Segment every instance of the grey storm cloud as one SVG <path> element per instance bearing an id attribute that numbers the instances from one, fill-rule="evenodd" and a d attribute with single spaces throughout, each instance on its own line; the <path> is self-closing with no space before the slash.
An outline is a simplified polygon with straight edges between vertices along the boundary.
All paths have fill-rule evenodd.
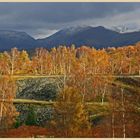
<path id="1" fill-rule="evenodd" d="M 112 23 L 114 22 L 109 19 L 111 19 L 115 20 L 115 16 L 117 20 L 121 19 L 120 23 L 123 22 L 124 17 L 129 17 L 128 14 L 132 14 L 133 16 L 133 12 L 136 13 L 135 11 L 139 11 L 140 3 L 85 3 L 79 2 L 81 3 L 0 3 L 0 29 L 5 29 L 18 30 L 25 31 L 30 34 L 36 37 L 48 35 L 66 26 L 72 26 L 76 24 L 78 25 L 81 24 L 87 24 L 94 25 L 101 24 L 105 25 L 105 24 L 109 25 L 108 19 L 109 20 L 112 22 L 110 24 L 114 24 Z M 123 16 L 122 18 L 121 16 L 122 14 Z"/>

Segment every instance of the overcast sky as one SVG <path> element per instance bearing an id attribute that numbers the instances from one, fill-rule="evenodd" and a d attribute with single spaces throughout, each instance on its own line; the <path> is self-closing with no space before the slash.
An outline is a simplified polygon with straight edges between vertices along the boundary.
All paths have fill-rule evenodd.
<path id="1" fill-rule="evenodd" d="M 140 27 L 140 3 L 85 3 L 79 2 L 81 3 L 0 3 L 0 29 L 23 31 L 24 31 L 36 38 L 40 38 L 48 36 L 62 28 L 72 26 L 83 25 L 98 26 L 102 25 L 100 26 L 110 27 L 120 25 L 127 25 L 127 24 Z"/>

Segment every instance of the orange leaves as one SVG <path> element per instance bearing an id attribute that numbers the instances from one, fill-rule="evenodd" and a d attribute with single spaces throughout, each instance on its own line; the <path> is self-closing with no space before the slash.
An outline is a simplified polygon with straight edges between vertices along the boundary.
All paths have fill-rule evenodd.
<path id="1" fill-rule="evenodd" d="M 79 132 L 83 130 L 88 131 L 90 128 L 90 124 L 88 121 L 88 116 L 85 110 L 85 107 L 83 101 L 82 103 L 82 98 L 80 94 L 79 95 L 79 90 L 76 88 L 70 87 L 66 87 L 65 89 L 60 92 L 56 102 L 54 106 L 54 120 L 52 123 L 56 131 L 60 131 L 61 135 L 61 136 L 66 137 L 70 137 L 79 136 Z"/>
<path id="2" fill-rule="evenodd" d="M 16 95 L 15 96 L 16 92 L 16 88 L 15 81 L 14 81 L 8 76 L 4 76 L 6 77 L 0 78 L 0 127 L 2 128 L 6 128 L 11 127 L 11 126 L 13 123 L 17 114 L 15 107 L 13 104 L 13 99 L 14 99 Z"/>
<path id="3" fill-rule="evenodd" d="M 132 46 L 132 45 L 122 47 L 114 48 L 100 49 L 98 50 L 94 48 L 91 48 L 87 46 L 82 46 L 79 48 L 75 48 L 74 44 L 70 47 L 62 46 L 57 47 L 59 48 L 52 48 L 49 52 L 47 49 L 43 48 L 38 48 L 35 50 L 35 54 L 32 55 L 32 58 L 25 50 L 19 51 L 16 49 L 18 48 L 14 48 L 9 52 L 5 52 L 0 54 L 0 73 L 3 74 L 38 74 L 43 75 L 43 74 L 47 75 L 58 74 L 71 74 L 82 73 L 86 72 L 86 74 L 137 74 L 140 72 L 140 68 L 139 66 L 140 62 L 139 53 L 140 53 L 139 44 L 136 44 L 136 46 Z"/>

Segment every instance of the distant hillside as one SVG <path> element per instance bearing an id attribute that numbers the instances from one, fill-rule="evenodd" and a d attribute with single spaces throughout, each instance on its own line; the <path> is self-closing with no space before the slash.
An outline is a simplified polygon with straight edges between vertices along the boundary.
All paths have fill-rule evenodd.
<path id="1" fill-rule="evenodd" d="M 44 39 L 39 39 L 38 41 L 41 46 L 50 48 L 54 46 L 63 45 L 69 45 L 74 44 L 78 47 L 82 45 L 94 46 L 96 48 L 116 47 L 120 46 L 133 44 L 139 41 L 140 41 L 140 32 L 123 33 L 119 33 L 115 31 L 107 29 L 101 26 L 96 27 L 92 27 L 89 26 L 85 27 L 72 27 L 61 30 L 51 36 Z"/>
<path id="2" fill-rule="evenodd" d="M 35 47 L 40 47 L 49 48 L 56 47 L 60 45 L 64 45 L 69 46 L 73 44 L 75 44 L 77 48 L 78 47 L 83 46 L 81 45 L 93 46 L 98 49 L 100 48 L 115 47 L 129 45 L 134 44 L 139 41 L 140 41 L 140 31 L 128 33 L 120 33 L 116 31 L 110 30 L 112 29 L 107 29 L 101 26 L 96 27 L 86 26 L 76 26 L 78 27 L 73 27 L 65 28 L 50 36 L 46 38 L 40 39 L 35 39 L 29 35 L 27 33 L 23 32 L 0 30 L 0 51 L 9 50 L 14 47 L 18 47 L 16 48 L 21 49 L 31 50 L 37 48 Z"/>
<path id="3" fill-rule="evenodd" d="M 26 33 L 24 32 L 12 31 L 4 30 L 0 30 L 0 49 L 1 51 L 8 50 L 14 47 L 17 47 L 19 49 L 25 49 L 29 50 L 35 47 L 36 45 L 36 40 L 30 36 Z"/>

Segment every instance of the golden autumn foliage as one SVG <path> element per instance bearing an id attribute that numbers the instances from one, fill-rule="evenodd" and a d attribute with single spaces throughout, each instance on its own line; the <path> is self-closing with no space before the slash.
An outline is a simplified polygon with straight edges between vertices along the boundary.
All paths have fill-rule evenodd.
<path id="1" fill-rule="evenodd" d="M 17 113 L 14 105 L 13 104 L 13 99 L 15 98 L 16 88 L 15 81 L 13 81 L 10 77 L 6 76 L 7 77 L 0 78 L 0 127 L 1 129 L 6 128 L 8 128 L 12 126 L 15 120 L 15 118 L 17 115 Z"/>
<path id="2" fill-rule="evenodd" d="M 82 136 L 83 137 L 88 135 L 89 137 L 90 135 L 90 125 L 88 115 L 85 109 L 84 103 L 82 102 L 82 98 L 78 90 L 71 87 L 66 87 L 65 89 L 61 91 L 57 99 L 57 101 L 55 105 L 54 106 L 54 120 L 51 122 L 53 126 L 54 130 L 56 130 L 56 135 L 66 137 L 78 137 Z"/>
<path id="3" fill-rule="evenodd" d="M 131 113 L 130 111 L 134 111 L 134 107 L 139 107 L 139 94 L 133 93 L 133 96 L 128 94 L 128 90 L 133 90 L 128 86 L 123 89 L 123 87 L 119 92 L 120 86 L 114 84 L 115 78 L 111 77 L 113 75 L 140 75 L 140 43 L 135 44 L 137 45 L 132 46 L 132 45 L 123 47 L 102 49 L 97 49 L 86 46 L 82 46 L 79 48 L 77 48 L 73 45 L 69 47 L 64 46 L 60 46 L 57 48 L 53 48 L 50 50 L 43 48 L 37 48 L 34 53 L 30 55 L 24 50 L 20 51 L 16 48 L 10 49 L 12 50 L 8 52 L 0 53 L 0 74 L 4 77 L 0 79 L 0 124 L 1 128 L 6 128 L 11 127 L 15 119 L 17 113 L 13 104 L 13 100 L 15 97 L 16 89 L 15 82 L 9 77 L 15 75 L 48 75 L 46 76 L 53 75 L 64 76 L 63 83 L 63 88 L 59 94 L 53 109 L 54 109 L 53 119 L 51 122 L 51 130 L 55 133 L 52 133 L 54 137 L 90 137 L 91 131 L 91 125 L 89 121 L 89 114 L 86 112 L 85 105 L 86 102 L 97 102 L 103 106 L 105 102 L 109 103 L 110 107 L 108 116 L 109 124 L 105 122 L 103 126 L 95 128 L 95 132 L 99 130 L 101 134 L 97 133 L 97 137 L 100 136 L 114 137 L 119 136 L 124 137 L 129 136 L 129 132 L 131 127 L 139 128 L 139 126 L 135 126 L 134 124 L 139 118 L 136 113 L 134 122 L 125 124 L 131 120 L 132 120 Z M 19 131 L 27 127 L 23 126 Z M 108 129 L 110 129 L 109 133 L 107 134 Z M 29 135 L 27 131 L 24 131 Z M 132 104 L 134 106 L 131 108 Z M 116 114 L 116 110 L 118 111 Z"/>
<path id="4" fill-rule="evenodd" d="M 7 74 L 30 74 L 37 75 L 35 74 L 44 75 L 65 74 L 81 73 L 86 72 L 86 74 L 120 74 L 140 74 L 140 60 L 139 56 L 140 50 L 140 46 L 138 42 L 135 46 L 127 46 L 115 48 L 100 49 L 98 50 L 94 48 L 91 48 L 87 46 L 82 46 L 79 48 L 75 48 L 74 44 L 70 47 L 62 46 L 57 47 L 59 48 L 53 48 L 50 50 L 48 50 L 44 48 L 37 48 L 32 56 L 29 56 L 27 52 L 24 50 L 19 52 L 17 48 L 12 48 L 10 52 L 5 52 L 0 54 L 0 73 L 4 75 Z"/>

